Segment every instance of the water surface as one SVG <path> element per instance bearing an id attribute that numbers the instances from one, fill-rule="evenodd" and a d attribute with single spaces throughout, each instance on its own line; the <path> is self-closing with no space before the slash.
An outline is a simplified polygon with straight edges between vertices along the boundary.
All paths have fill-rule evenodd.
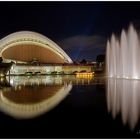
<path id="1" fill-rule="evenodd" d="M 67 76 L 60 76 L 57 75 L 53 76 L 33 76 L 29 77 L 25 76 L 20 76 L 6 77 L 6 79 L 1 79 L 0 86 L 0 132 L 1 130 L 0 137 L 3 138 L 132 138 L 139 137 L 140 133 L 139 115 L 140 107 L 139 109 L 140 103 L 139 104 L 140 96 L 140 81 L 133 80 L 124 80 L 120 79 L 116 80 L 112 78 L 108 79 L 102 76 L 88 77 L 78 78 L 78 77 L 66 75 Z"/>

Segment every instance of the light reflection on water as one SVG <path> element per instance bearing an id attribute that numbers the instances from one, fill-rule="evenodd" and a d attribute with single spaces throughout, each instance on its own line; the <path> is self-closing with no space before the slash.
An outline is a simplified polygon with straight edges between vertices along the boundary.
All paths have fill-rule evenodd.
<path id="1" fill-rule="evenodd" d="M 121 113 L 121 115 L 122 121 L 124 125 L 128 124 L 132 131 L 135 128 L 138 122 L 140 115 L 140 81 L 138 80 L 133 80 L 121 79 L 109 78 L 107 81 L 107 103 L 108 113 L 109 111 L 112 115 L 114 119 L 118 116 L 117 115 Z"/>
<path id="2" fill-rule="evenodd" d="M 54 75 L 50 76 L 29 76 L 31 77 L 25 76 L 11 76 L 9 80 L 9 77 L 6 77 L 7 81 L 11 84 L 10 85 L 14 86 L 19 85 L 61 85 L 65 83 L 70 83 L 71 81 L 72 85 L 85 85 L 94 84 L 98 82 L 99 83 L 103 83 L 103 80 L 100 78 L 96 78 L 96 80 L 93 78 L 76 78 L 76 76 L 74 75 L 67 75 L 63 76 L 59 75 Z"/>
<path id="3" fill-rule="evenodd" d="M 0 91 L 0 110 L 9 115 L 15 118 L 21 119 L 28 118 L 32 118 L 40 115 L 48 111 L 53 108 L 65 98 L 69 92 L 71 90 L 72 86 L 71 82 L 65 82 L 59 77 L 42 77 L 44 76 L 32 77 L 17 76 L 13 77 L 8 77 L 7 80 L 8 81 L 7 86 L 3 86 Z M 6 82 L 4 78 L 3 83 Z M 2 86 L 2 81 L 1 84 Z"/>
<path id="4" fill-rule="evenodd" d="M 89 78 L 77 78 L 74 76 L 61 76 L 55 75 L 57 76 L 33 76 L 29 77 L 25 76 L 16 76 L 6 77 L 6 79 L 0 79 L 0 87 L 1 85 L 0 94 L 0 110 L 5 113 L 15 118 L 20 119 L 26 119 L 36 117 L 47 112 L 53 108 L 58 104 L 68 95 L 72 88 L 72 85 L 85 85 L 97 83 L 99 82 L 100 83 L 102 81 L 96 79 L 96 81 L 93 80 L 93 78 L 87 79 Z"/>

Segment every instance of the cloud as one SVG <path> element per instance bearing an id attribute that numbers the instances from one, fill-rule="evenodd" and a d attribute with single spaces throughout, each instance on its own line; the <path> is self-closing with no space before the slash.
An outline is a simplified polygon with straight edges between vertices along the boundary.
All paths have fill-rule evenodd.
<path id="1" fill-rule="evenodd" d="M 101 54 L 105 54 L 106 44 L 107 39 L 104 37 L 98 35 L 90 36 L 86 36 L 76 35 L 78 36 L 68 37 L 70 38 L 65 38 L 65 39 L 58 42 L 57 42 L 62 48 L 72 59 L 76 61 L 77 60 L 87 59 L 88 60 L 95 60 L 97 55 Z"/>

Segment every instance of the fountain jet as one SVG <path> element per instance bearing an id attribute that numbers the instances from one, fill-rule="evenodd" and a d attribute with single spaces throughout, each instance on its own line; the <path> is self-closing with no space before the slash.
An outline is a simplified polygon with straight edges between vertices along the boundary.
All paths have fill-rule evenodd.
<path id="1" fill-rule="evenodd" d="M 136 30 L 132 24 L 131 24 L 128 29 L 128 31 L 122 30 L 120 38 L 118 38 L 113 34 L 112 33 L 111 39 L 107 41 L 106 58 L 106 62 L 107 66 L 106 68 L 107 72 L 107 76 L 112 77 L 118 78 L 135 79 L 140 79 L 140 72 L 139 68 L 140 68 L 139 62 L 140 58 L 140 51 L 138 34 Z"/>

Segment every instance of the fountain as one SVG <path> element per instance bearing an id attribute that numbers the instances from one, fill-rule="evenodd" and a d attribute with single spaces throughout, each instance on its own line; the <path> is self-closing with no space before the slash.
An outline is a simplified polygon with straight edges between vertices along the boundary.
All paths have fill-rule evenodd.
<path id="1" fill-rule="evenodd" d="M 106 68 L 108 77 L 120 78 L 133 79 L 140 79 L 140 63 L 139 65 L 140 57 L 140 50 L 138 34 L 133 25 L 131 24 L 128 29 L 128 31 L 122 30 L 120 38 L 118 38 L 113 34 L 112 33 L 111 39 L 107 41 L 106 60 L 107 67 Z"/>
<path id="2" fill-rule="evenodd" d="M 122 30 L 120 37 L 116 37 L 113 33 L 111 37 L 107 42 L 106 57 L 106 64 L 107 76 L 109 77 L 107 80 L 107 108 L 109 113 L 111 113 L 114 119 L 120 114 L 121 114 L 122 121 L 124 125 L 127 124 L 130 126 L 131 130 L 134 130 L 136 127 L 140 117 L 140 106 L 139 102 L 140 98 L 140 80 L 134 80 L 136 79 L 140 79 L 140 45 L 138 33 L 132 24 L 131 23 L 127 31 L 126 30 Z M 126 80 L 129 79 L 131 80 Z"/>

